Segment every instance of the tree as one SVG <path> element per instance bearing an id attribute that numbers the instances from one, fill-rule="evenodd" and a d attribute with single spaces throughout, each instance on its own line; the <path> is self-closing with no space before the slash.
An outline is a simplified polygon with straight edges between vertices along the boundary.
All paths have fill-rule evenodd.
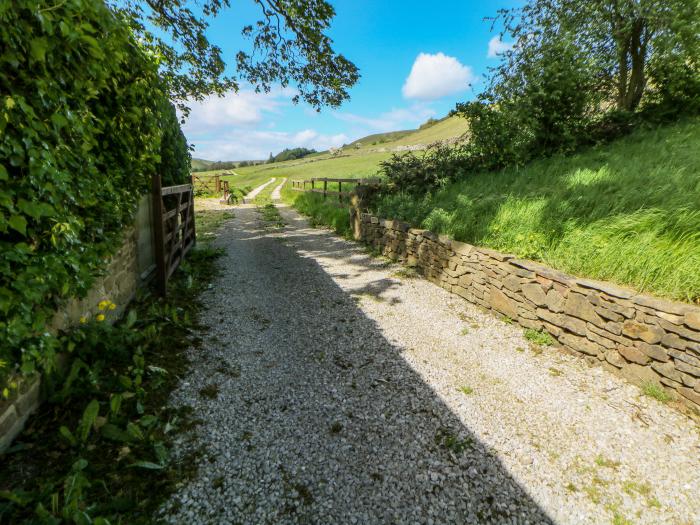
<path id="1" fill-rule="evenodd" d="M 212 94 L 221 95 L 230 90 L 238 90 L 241 81 L 251 82 L 257 91 L 269 92 L 275 83 L 285 87 L 293 84 L 299 92 L 293 97 L 294 103 L 302 99 L 317 109 L 326 106 L 336 107 L 349 97 L 348 90 L 360 79 L 357 67 L 342 55 L 333 50 L 332 41 L 326 33 L 335 14 L 333 7 L 326 0 L 254 0 L 261 10 L 261 20 L 242 28 L 242 34 L 252 41 L 252 51 L 239 51 L 236 55 L 237 76 L 227 76 L 221 48 L 210 42 L 207 36 L 208 20 L 230 6 L 230 0 L 206 0 L 193 11 L 188 0 L 107 0 L 113 11 L 126 18 L 140 39 L 160 61 L 161 74 L 166 82 L 172 98 L 186 114 L 186 99 L 200 100 Z"/>
<path id="2" fill-rule="evenodd" d="M 495 78 L 512 75 L 526 61 L 531 60 L 546 46 L 561 39 L 562 35 L 575 35 L 573 43 L 583 54 L 594 59 L 593 79 L 597 82 L 595 88 L 605 92 L 608 102 L 621 111 L 634 111 L 639 107 L 646 95 L 658 88 L 660 79 L 654 77 L 650 63 L 672 58 L 683 69 L 692 68 L 697 75 L 700 25 L 700 8 L 697 0 L 588 0 L 584 2 L 577 0 L 530 0 L 524 8 L 500 11 L 494 21 L 502 22 L 506 32 L 516 39 L 516 46 L 506 54 L 506 61 L 499 69 Z"/>

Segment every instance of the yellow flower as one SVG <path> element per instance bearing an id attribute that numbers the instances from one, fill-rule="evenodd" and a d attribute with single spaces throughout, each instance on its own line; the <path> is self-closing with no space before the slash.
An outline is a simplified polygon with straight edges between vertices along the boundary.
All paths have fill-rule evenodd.
<path id="1" fill-rule="evenodd" d="M 105 320 L 105 315 L 103 314 L 99 314 L 96 316 L 96 320 L 99 322 L 101 322 Z"/>
<path id="2" fill-rule="evenodd" d="M 104 300 L 97 304 L 99 305 L 98 306 L 99 310 L 104 310 L 110 305 L 110 301 L 106 300 Z"/>
<path id="3" fill-rule="evenodd" d="M 116 304 L 112 302 L 111 301 L 108 307 L 109 310 L 115 310 L 116 308 Z"/>
<path id="4" fill-rule="evenodd" d="M 80 324 L 84 324 L 87 323 L 87 317 L 83 316 L 79 319 Z"/>

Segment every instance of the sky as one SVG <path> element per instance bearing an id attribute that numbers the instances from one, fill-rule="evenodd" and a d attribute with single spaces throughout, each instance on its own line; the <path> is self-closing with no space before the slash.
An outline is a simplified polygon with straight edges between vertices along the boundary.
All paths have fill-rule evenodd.
<path id="1" fill-rule="evenodd" d="M 362 79 L 349 91 L 351 99 L 338 108 L 324 108 L 319 114 L 304 102 L 294 105 L 291 100 L 295 92 L 292 85 L 286 89 L 277 88 L 268 94 L 256 94 L 251 86 L 242 84 L 238 93 L 231 93 L 223 98 L 213 97 L 199 103 L 190 103 L 191 113 L 183 129 L 188 140 L 194 147 L 193 157 L 211 160 L 242 160 L 263 159 L 286 148 L 305 147 L 320 150 L 337 147 L 372 133 L 416 128 L 429 118 L 442 118 L 459 102 L 472 99 L 483 89 L 488 68 L 498 64 L 500 54 L 508 45 L 484 18 L 494 16 L 499 8 L 516 7 L 523 2 L 515 0 L 477 1 L 472 0 L 329 0 L 337 12 L 329 33 L 334 42 L 334 49 L 358 65 Z M 250 0 L 231 0 L 232 6 L 212 21 L 209 33 L 210 41 L 220 46 L 230 74 L 235 75 L 235 55 L 239 49 L 247 49 L 250 44 L 240 35 L 242 27 L 259 19 L 259 8 Z"/>

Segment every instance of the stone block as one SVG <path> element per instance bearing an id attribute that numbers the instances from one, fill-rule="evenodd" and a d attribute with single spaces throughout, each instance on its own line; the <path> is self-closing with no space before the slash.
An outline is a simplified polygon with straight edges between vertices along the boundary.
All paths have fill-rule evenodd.
<path id="1" fill-rule="evenodd" d="M 638 349 L 633 347 L 627 346 L 621 346 L 617 348 L 619 354 L 623 357 L 628 361 L 642 365 L 646 365 L 650 361 L 649 357 Z"/>
<path id="2" fill-rule="evenodd" d="M 624 323 L 622 333 L 624 335 L 633 339 L 640 339 L 649 344 L 654 344 L 660 342 L 664 336 L 664 332 L 661 328 L 654 326 L 639 323 L 639 322 L 629 320 Z"/>
<path id="3" fill-rule="evenodd" d="M 660 377 L 650 366 L 644 366 L 634 363 L 629 363 L 624 366 L 621 371 L 625 377 L 638 384 L 649 382 L 656 384 L 660 384 Z"/>
<path id="4" fill-rule="evenodd" d="M 680 372 L 688 374 L 697 378 L 700 378 L 700 368 L 687 363 L 686 361 L 675 360 L 675 368 Z"/>
<path id="5" fill-rule="evenodd" d="M 3 436 L 11 431 L 19 418 L 14 403 L 7 406 L 2 414 L 0 414 L 0 436 Z"/>
<path id="6" fill-rule="evenodd" d="M 561 343 L 577 351 L 592 356 L 597 356 L 602 353 L 602 348 L 598 345 L 585 338 L 576 336 L 571 334 L 562 334 L 559 338 Z"/>
<path id="7" fill-rule="evenodd" d="M 667 352 L 664 348 L 658 345 L 650 345 L 641 341 L 635 341 L 634 346 L 640 351 L 652 359 L 663 362 L 666 362 L 670 360 L 669 354 Z"/>
<path id="8" fill-rule="evenodd" d="M 669 321 L 661 320 L 658 322 L 665 331 L 674 333 L 680 336 L 685 339 L 696 342 L 700 342 L 700 332 L 694 330 L 688 329 L 682 326 L 678 326 L 668 322 Z"/>
<path id="9" fill-rule="evenodd" d="M 684 319 L 684 324 L 691 329 L 700 331 L 700 311 L 692 311 L 685 314 Z"/>
<path id="10" fill-rule="evenodd" d="M 674 363 L 670 362 L 662 363 L 654 362 L 651 366 L 657 373 L 674 381 L 681 382 L 681 377 L 680 373 L 676 369 Z"/>
<path id="11" fill-rule="evenodd" d="M 679 387 L 678 391 L 682 396 L 693 403 L 700 409 L 700 393 L 692 389 L 684 387 Z"/>
<path id="12" fill-rule="evenodd" d="M 620 355 L 617 351 L 613 349 L 608 349 L 605 354 L 605 360 L 609 363 L 617 368 L 621 368 L 627 363 Z"/>
<path id="13" fill-rule="evenodd" d="M 590 330 L 585 334 L 588 339 L 604 347 L 609 349 L 613 349 L 617 348 L 618 344 L 610 339 L 596 333 Z"/>
<path id="14" fill-rule="evenodd" d="M 541 308 L 536 309 L 536 315 L 541 319 L 556 326 L 561 327 L 564 321 L 564 316 L 556 313 L 550 312 L 549 310 Z"/>
<path id="15" fill-rule="evenodd" d="M 565 313 L 586 321 L 598 326 L 602 326 L 605 324 L 601 317 L 597 313 L 593 305 L 587 298 L 587 297 L 577 293 L 572 293 L 567 296 L 564 308 Z"/>
<path id="16" fill-rule="evenodd" d="M 512 291 L 516 292 L 520 291 L 522 283 L 522 279 L 514 275 L 510 275 L 503 280 L 503 286 L 508 289 Z M 487 274 L 488 276 L 488 271 Z"/>
<path id="17" fill-rule="evenodd" d="M 630 299 L 636 304 L 648 308 L 654 311 L 658 311 L 678 315 L 684 315 L 691 311 L 692 307 L 686 304 L 660 299 L 655 297 L 638 295 Z"/>
<path id="18" fill-rule="evenodd" d="M 611 283 L 596 281 L 588 279 L 578 278 L 575 281 L 578 286 L 603 292 L 610 296 L 625 299 L 631 298 L 635 296 L 635 292 L 630 289 L 620 287 Z"/>
<path id="19" fill-rule="evenodd" d="M 23 391 L 18 397 L 15 404 L 19 414 L 23 416 L 28 414 L 37 409 L 40 403 L 40 381 L 39 377 L 35 377 L 23 390 Z"/>
<path id="20" fill-rule="evenodd" d="M 546 297 L 546 305 L 549 310 L 556 313 L 560 313 L 564 311 L 565 302 L 565 298 L 557 291 L 553 288 L 548 291 Z"/>
<path id="21" fill-rule="evenodd" d="M 490 289 L 489 300 L 491 307 L 495 310 L 513 319 L 517 319 L 517 308 L 513 301 L 502 292 L 493 286 Z"/>
<path id="22" fill-rule="evenodd" d="M 621 314 L 600 306 L 596 306 L 595 309 L 596 313 L 605 319 L 615 322 L 622 322 L 625 318 Z"/>
<path id="23" fill-rule="evenodd" d="M 586 322 L 578 318 L 565 316 L 561 322 L 561 326 L 570 332 L 582 336 L 586 336 L 587 332 Z"/>
<path id="24" fill-rule="evenodd" d="M 547 296 L 542 286 L 538 283 L 529 283 L 527 284 L 523 284 L 521 288 L 522 290 L 522 294 L 531 302 L 537 306 L 541 307 L 546 306 L 547 302 Z"/>

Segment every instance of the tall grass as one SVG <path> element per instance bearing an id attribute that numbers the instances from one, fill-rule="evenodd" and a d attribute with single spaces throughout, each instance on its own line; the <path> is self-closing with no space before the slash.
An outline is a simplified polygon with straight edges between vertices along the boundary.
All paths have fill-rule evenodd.
<path id="1" fill-rule="evenodd" d="M 475 174 L 421 198 L 401 194 L 384 196 L 378 205 L 378 213 L 384 217 L 399 218 L 460 240 L 539 260 L 570 273 L 629 285 L 641 291 L 691 302 L 700 302 L 700 119 L 691 119 L 675 125 L 653 130 L 640 131 L 611 145 L 598 147 L 567 157 L 558 157 L 537 161 L 519 170 Z"/>
<path id="2" fill-rule="evenodd" d="M 337 201 L 331 198 L 324 200 L 322 195 L 314 193 L 305 193 L 292 190 L 290 185 L 286 184 L 283 188 L 281 194 L 283 200 L 293 206 L 301 213 L 308 216 L 312 225 L 316 226 L 320 225 L 329 227 L 339 234 L 345 237 L 351 236 L 352 232 L 348 206 L 339 206 Z"/>

